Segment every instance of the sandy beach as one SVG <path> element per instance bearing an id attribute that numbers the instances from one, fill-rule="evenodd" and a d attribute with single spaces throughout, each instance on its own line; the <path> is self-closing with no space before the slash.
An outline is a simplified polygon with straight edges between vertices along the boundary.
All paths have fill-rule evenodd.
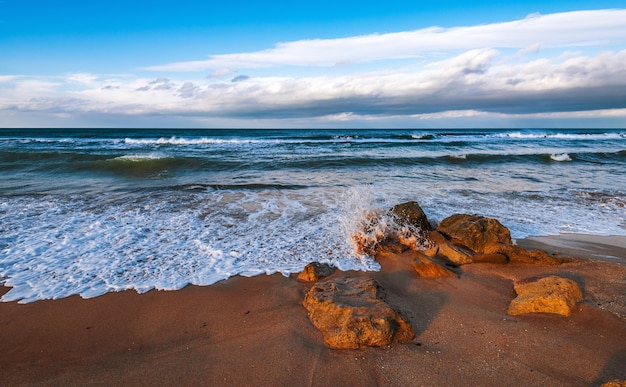
<path id="1" fill-rule="evenodd" d="M 310 323 L 301 301 L 312 284 L 279 275 L 234 278 L 206 287 L 189 286 L 179 291 L 121 292 L 86 300 L 76 297 L 25 304 L 0 303 L 0 385 L 282 385 L 325 386 L 338 385 L 429 386 L 460 385 L 591 386 L 626 377 L 626 237 L 559 236 L 526 239 L 517 243 L 527 248 L 539 248 L 577 258 L 559 266 L 539 266 L 517 263 L 502 265 L 482 263 L 460 266 L 457 277 L 430 279 L 416 277 L 403 254 L 380 256 L 381 272 L 335 272 L 330 278 L 341 276 L 371 276 L 384 287 L 387 301 L 409 319 L 416 336 L 410 343 L 355 350 L 331 350 L 324 344 L 321 333 Z M 570 317 L 544 314 L 509 316 L 505 310 L 514 296 L 512 280 L 554 274 L 575 280 L 583 290 L 584 300 Z"/>

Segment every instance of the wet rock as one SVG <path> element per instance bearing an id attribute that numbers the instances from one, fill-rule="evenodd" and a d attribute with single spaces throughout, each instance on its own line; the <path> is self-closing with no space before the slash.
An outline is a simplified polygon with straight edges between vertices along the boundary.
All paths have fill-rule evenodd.
<path id="1" fill-rule="evenodd" d="M 531 313 L 551 313 L 566 316 L 570 315 L 576 303 L 583 300 L 582 293 L 576 282 L 570 279 L 553 276 L 550 276 L 538 279 L 534 278 L 514 282 L 514 289 L 517 296 L 510 304 L 507 310 L 508 315 L 517 315 Z"/>
<path id="2" fill-rule="evenodd" d="M 374 256 L 379 246 L 379 244 L 387 240 L 389 230 L 387 228 L 386 222 L 384 222 L 380 214 L 374 211 L 370 211 L 365 213 L 364 213 L 359 225 L 357 227 L 357 232 L 351 236 L 352 243 L 354 247 L 356 254 Z"/>
<path id="3" fill-rule="evenodd" d="M 302 272 L 297 276 L 298 280 L 309 282 L 316 282 L 320 280 L 333 274 L 336 269 L 324 263 L 313 262 L 306 265 Z"/>
<path id="4" fill-rule="evenodd" d="M 417 255 L 412 259 L 411 265 L 420 277 L 430 278 L 439 277 L 456 277 L 457 275 L 450 270 L 434 262 L 424 255 Z"/>
<path id="5" fill-rule="evenodd" d="M 400 343 L 410 341 L 414 335 L 411 325 L 406 321 L 383 300 L 381 286 L 372 278 L 339 278 L 314 285 L 306 295 L 303 302 L 304 307 L 308 310 L 309 319 L 322 333 L 326 344 L 330 347 L 338 349 L 347 348 L 356 348 L 368 346 L 386 346 L 392 343 Z"/>
<path id="6" fill-rule="evenodd" d="M 426 233 L 432 230 L 432 228 L 424 212 L 417 202 L 413 201 L 400 204 L 394 206 L 391 211 L 394 215 L 398 223 L 403 226 L 408 226 L 415 229 L 420 230 L 424 233 Z"/>

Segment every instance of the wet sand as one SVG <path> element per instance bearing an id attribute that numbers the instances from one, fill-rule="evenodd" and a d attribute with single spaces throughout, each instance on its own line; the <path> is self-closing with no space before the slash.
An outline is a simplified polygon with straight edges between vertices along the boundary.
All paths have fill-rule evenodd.
<path id="1" fill-rule="evenodd" d="M 0 385 L 284 385 L 325 386 L 338 385 L 387 386 L 410 385 L 418 386 L 471 385 L 581 386 L 598 385 L 613 379 L 626 379 L 626 246 L 624 237 L 601 238 L 586 236 L 564 242 L 560 237 L 536 238 L 517 242 L 521 245 L 581 257 L 559 266 L 472 264 L 457 268 L 459 278 L 423 279 L 412 273 L 404 254 L 378 257 L 384 269 L 376 273 L 336 272 L 331 276 L 373 276 L 385 288 L 387 300 L 412 323 L 416 336 L 411 342 L 388 347 L 353 350 L 331 350 L 324 345 L 321 334 L 309 321 L 300 302 L 311 285 L 279 275 L 248 278 L 236 277 L 208 287 L 190 286 L 175 292 L 153 291 L 140 295 L 133 291 L 114 293 L 87 300 L 77 297 L 26 304 L 0 303 Z M 506 308 L 513 297 L 512 280 L 545 274 L 555 274 L 574 279 L 582 288 L 585 298 L 570 317 L 542 314 L 512 317 L 506 314 Z"/>

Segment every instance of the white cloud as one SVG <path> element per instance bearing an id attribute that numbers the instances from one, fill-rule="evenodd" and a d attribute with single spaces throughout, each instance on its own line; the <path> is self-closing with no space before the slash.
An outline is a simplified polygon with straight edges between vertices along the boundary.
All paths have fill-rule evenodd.
<path id="1" fill-rule="evenodd" d="M 543 15 L 532 15 L 522 20 L 484 25 L 449 28 L 430 28 L 410 31 L 382 34 L 375 34 L 335 39 L 321 39 L 305 40 L 281 43 L 272 48 L 259 51 L 230 54 L 214 55 L 205 60 L 181 62 L 149 67 L 147 69 L 155 71 L 200 71 L 211 69 L 220 72 L 235 68 L 257 68 L 281 66 L 334 66 L 347 63 L 366 62 L 395 59 L 417 58 L 426 53 L 456 50 L 468 50 L 478 48 L 505 48 L 527 50 L 539 47 L 545 48 L 626 44 L 626 9 L 608 10 L 581 11 Z"/>
<path id="2" fill-rule="evenodd" d="M 153 122 L 185 122 L 181 125 L 224 123 L 240 126 L 283 126 L 302 122 L 318 125 L 384 125 L 395 122 L 477 122 L 512 119 L 549 120 L 591 120 L 595 117 L 623 122 L 626 105 L 626 50 L 621 46 L 594 46 L 594 50 L 586 50 L 581 46 L 591 41 L 626 44 L 626 10 L 584 11 L 543 16 L 535 15 L 519 21 L 481 26 L 423 30 L 329 40 L 303 41 L 280 44 L 272 49 L 250 53 L 215 56 L 209 60 L 216 70 L 209 77 L 175 76 L 158 73 L 151 77 L 82 73 L 42 77 L 20 75 L 0 76 L 0 118 L 33 116 L 45 122 L 44 116 L 89 122 L 89 116 L 100 125 L 104 117 L 116 117 L 114 122 L 137 122 L 143 119 Z M 303 68 L 299 76 L 285 76 L 282 68 L 245 72 L 232 72 L 229 67 L 298 65 L 307 66 L 333 65 L 342 61 L 366 61 L 415 57 L 428 50 L 439 53 L 413 61 L 381 61 L 375 70 L 347 66 L 339 70 L 332 68 L 308 72 Z"/>
<path id="3" fill-rule="evenodd" d="M 252 77 L 243 82 L 207 79 L 185 80 L 101 77 L 91 74 L 71 75 L 58 79 L 35 79 L 23 77 L 13 81 L 12 86 L 0 101 L 0 109 L 16 108 L 25 111 L 42 111 L 137 115 L 164 114 L 205 117 L 262 118 L 326 117 L 336 121 L 368 116 L 404 116 L 454 114 L 461 112 L 466 117 L 483 113 L 530 114 L 626 108 L 626 50 L 617 53 L 605 52 L 589 57 L 579 53 L 511 64 L 502 53 L 492 49 L 466 51 L 452 58 L 431 63 L 424 68 L 355 73 L 340 76 L 292 77 Z M 82 88 L 65 86 L 81 83 Z"/>

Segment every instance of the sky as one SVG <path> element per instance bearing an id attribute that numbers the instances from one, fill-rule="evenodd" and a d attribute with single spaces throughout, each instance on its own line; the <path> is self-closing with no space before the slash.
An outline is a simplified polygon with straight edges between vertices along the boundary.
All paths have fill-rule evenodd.
<path id="1" fill-rule="evenodd" d="M 454 1 L 318 1 L 303 3 L 288 1 L 122 1 L 92 2 L 86 1 L 0 0 L 0 128 L 32 127 L 271 128 L 626 128 L 626 2 L 620 1 Z"/>

